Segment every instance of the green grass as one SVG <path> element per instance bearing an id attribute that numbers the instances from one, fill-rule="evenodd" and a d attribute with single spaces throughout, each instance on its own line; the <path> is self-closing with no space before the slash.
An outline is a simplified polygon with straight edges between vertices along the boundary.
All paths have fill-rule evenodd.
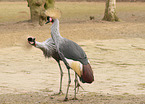
<path id="1" fill-rule="evenodd" d="M 105 7 L 105 2 L 56 2 L 55 7 L 60 9 L 62 12 L 62 18 L 60 19 L 67 20 L 83 20 L 89 20 L 90 15 L 91 16 L 95 16 L 95 18 L 99 19 L 99 20 L 103 18 Z M 0 2 L 0 23 L 9 22 L 16 22 L 20 21 L 29 20 L 30 18 L 30 12 L 28 7 L 27 6 L 27 2 Z M 145 12 L 145 3 L 141 2 L 133 3 L 128 2 L 124 2 L 122 3 L 118 2 L 117 5 L 117 14 L 123 13 L 127 13 L 129 12 L 133 14 L 133 13 L 138 12 Z"/>

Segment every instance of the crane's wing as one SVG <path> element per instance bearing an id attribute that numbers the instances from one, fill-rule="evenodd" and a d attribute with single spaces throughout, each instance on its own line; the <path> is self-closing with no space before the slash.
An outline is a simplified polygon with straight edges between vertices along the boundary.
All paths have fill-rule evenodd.
<path id="1" fill-rule="evenodd" d="M 72 41 L 65 38 L 64 37 L 64 41 L 59 45 L 59 50 L 64 56 L 65 57 L 69 59 L 71 59 L 75 61 L 79 61 L 83 64 L 87 64 L 88 62 L 87 56 L 82 48 L 76 43 Z"/>

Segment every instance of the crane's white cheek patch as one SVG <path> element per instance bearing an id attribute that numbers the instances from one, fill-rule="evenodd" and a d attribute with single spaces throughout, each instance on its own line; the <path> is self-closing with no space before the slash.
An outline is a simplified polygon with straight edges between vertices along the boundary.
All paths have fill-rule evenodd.
<path id="1" fill-rule="evenodd" d="M 70 59 L 65 58 L 66 60 L 69 64 L 72 69 L 81 77 L 82 73 L 82 65 L 79 61 L 75 61 Z"/>

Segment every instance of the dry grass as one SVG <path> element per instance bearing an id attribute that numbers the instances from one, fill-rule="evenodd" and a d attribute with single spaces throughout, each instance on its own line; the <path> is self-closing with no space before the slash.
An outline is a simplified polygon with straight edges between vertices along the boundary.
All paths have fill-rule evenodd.
<path id="1" fill-rule="evenodd" d="M 0 23 L 15 22 L 27 20 L 30 18 L 29 9 L 27 6 L 27 3 L 25 2 L 0 2 Z"/>
<path id="2" fill-rule="evenodd" d="M 62 20 L 64 20 L 68 22 L 73 21 L 75 22 L 76 20 L 83 21 L 89 20 L 90 15 L 91 16 L 96 16 L 94 17 L 98 20 L 102 19 L 104 12 L 105 7 L 105 3 L 103 2 L 78 2 L 56 2 L 56 7 L 60 9 L 62 12 Z M 0 21 L 1 23 L 8 22 L 16 22 L 30 19 L 30 16 L 29 9 L 27 6 L 27 2 L 0 2 Z M 128 17 L 123 17 L 126 15 L 131 17 L 132 16 L 136 17 L 139 12 L 141 14 L 137 16 L 141 16 L 144 17 L 145 7 L 145 3 L 143 2 L 132 3 L 130 2 L 122 2 L 124 3 L 119 2 L 118 4 L 117 2 L 117 12 L 120 18 L 124 20 L 123 21 L 131 21 L 129 17 L 129 20 Z"/>

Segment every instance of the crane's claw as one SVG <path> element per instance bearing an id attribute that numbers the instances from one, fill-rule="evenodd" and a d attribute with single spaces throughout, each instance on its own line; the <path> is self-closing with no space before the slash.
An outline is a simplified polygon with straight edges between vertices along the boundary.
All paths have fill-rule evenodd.
<path id="1" fill-rule="evenodd" d="M 58 95 L 62 95 L 65 94 L 61 91 L 59 91 Z"/>
<path id="2" fill-rule="evenodd" d="M 84 89 L 77 81 L 77 85 L 74 89 L 74 91 L 77 87 L 77 94 L 79 91 L 79 87 L 81 87 L 84 91 Z"/>
<path id="3" fill-rule="evenodd" d="M 74 98 L 71 99 L 73 100 L 78 100 L 76 97 Z"/>
<path id="4" fill-rule="evenodd" d="M 69 98 L 65 97 L 64 101 L 68 101 L 68 99 Z"/>
<path id="5" fill-rule="evenodd" d="M 59 93 L 55 93 L 51 96 L 59 95 L 63 95 L 64 93 L 61 91 L 57 92 Z"/>

